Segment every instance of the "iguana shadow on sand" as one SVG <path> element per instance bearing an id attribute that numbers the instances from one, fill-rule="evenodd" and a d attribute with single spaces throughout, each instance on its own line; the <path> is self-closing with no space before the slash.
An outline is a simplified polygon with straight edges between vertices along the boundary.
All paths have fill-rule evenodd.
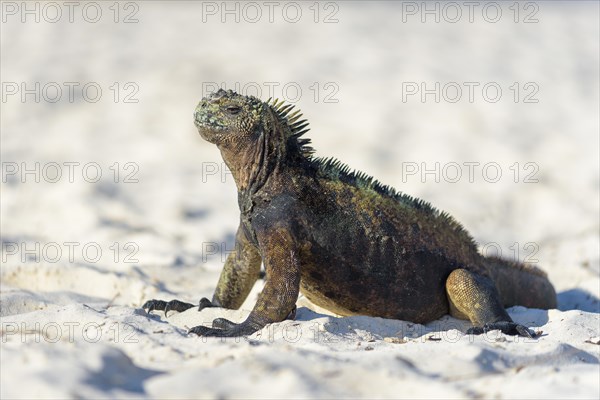
<path id="1" fill-rule="evenodd" d="M 201 136 L 218 147 L 236 182 L 241 216 L 234 250 L 226 261 L 212 300 L 202 299 L 198 308 L 211 307 L 240 308 L 259 276 L 261 261 L 266 268 L 266 283 L 246 321 L 239 324 L 220 318 L 213 321 L 213 327 L 196 326 L 189 331 L 204 336 L 238 336 L 251 334 L 268 324 L 282 321 L 295 312 L 295 304 L 300 291 L 313 303 L 341 315 L 366 315 L 424 323 L 435 320 L 446 314 L 471 321 L 474 326 L 467 332 L 478 334 L 497 329 L 509 335 L 535 336 L 527 327 L 513 322 L 504 308 L 515 305 L 546 309 L 556 307 L 556 292 L 544 273 L 535 267 L 480 255 L 470 234 L 454 219 L 423 201 L 395 191 L 333 159 L 313 158 L 308 139 L 302 137 L 309 125 L 293 107 L 277 101 L 265 102 L 228 91 L 220 90 L 201 101 L 194 112 L 195 123 Z M 180 301 L 150 300 L 142 306 L 147 310 L 182 311 L 196 306 Z"/>

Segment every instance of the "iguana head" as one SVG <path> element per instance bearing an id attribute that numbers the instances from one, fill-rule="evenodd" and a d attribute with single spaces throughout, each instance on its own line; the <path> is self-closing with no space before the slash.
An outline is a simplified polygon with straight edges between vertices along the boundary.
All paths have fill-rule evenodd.
<path id="1" fill-rule="evenodd" d="M 220 90 L 202 99 L 196 108 L 194 114 L 195 124 L 200 134 L 204 139 L 221 147 L 231 143 L 240 144 L 259 132 L 261 123 L 264 119 L 266 104 L 253 97 L 239 95 L 231 90 L 227 91 L 220 89 Z"/>
<path id="2" fill-rule="evenodd" d="M 242 96 L 230 90 L 226 91 L 222 89 L 201 100 L 195 110 L 194 116 L 195 124 L 201 136 L 206 140 L 217 145 L 225 162 L 231 171 L 240 190 L 261 185 L 265 182 L 274 170 L 289 168 L 297 162 L 306 162 L 313 151 L 308 145 L 310 139 L 300 138 L 308 129 L 308 122 L 300 119 L 301 115 L 299 111 L 291 112 L 293 105 L 287 105 L 279 100 L 263 102 L 253 96 Z"/>

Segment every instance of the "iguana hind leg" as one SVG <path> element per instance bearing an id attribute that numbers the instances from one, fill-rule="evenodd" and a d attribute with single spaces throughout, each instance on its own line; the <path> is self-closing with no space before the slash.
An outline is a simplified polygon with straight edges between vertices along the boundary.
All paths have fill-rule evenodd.
<path id="1" fill-rule="evenodd" d="M 497 329 L 506 334 L 530 337 L 536 336 L 528 328 L 513 321 L 504 308 L 496 287 L 491 279 L 482 275 L 463 269 L 457 269 L 450 274 L 446 281 L 446 290 L 450 307 L 450 314 L 455 317 L 463 319 L 469 319 L 475 326 L 466 332 L 472 334 L 480 334 Z"/>

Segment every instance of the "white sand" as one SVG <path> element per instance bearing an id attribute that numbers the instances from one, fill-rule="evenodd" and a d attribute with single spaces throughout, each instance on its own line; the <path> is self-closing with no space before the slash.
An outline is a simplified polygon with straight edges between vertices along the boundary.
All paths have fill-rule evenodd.
<path id="1" fill-rule="evenodd" d="M 96 25 L 83 21 L 79 8 L 73 23 L 20 23 L 20 16 L 7 15 L 2 27 L 2 82 L 28 83 L 98 82 L 104 93 L 99 102 L 89 103 L 78 93 L 72 103 L 65 97 L 55 103 L 11 96 L 2 101 L 2 189 L 1 216 L 2 258 L 0 296 L 1 331 L 0 398 L 334 398 L 596 398 L 600 397 L 599 160 L 598 3 L 585 1 L 567 7 L 554 3 L 539 3 L 538 24 L 514 23 L 508 3 L 498 24 L 486 23 L 478 12 L 473 23 L 420 23 L 417 15 L 402 23 L 401 5 L 390 2 L 367 8 L 360 3 L 338 3 L 337 24 L 313 23 L 310 4 L 303 4 L 303 20 L 293 25 L 275 13 L 275 23 L 221 23 L 218 16 L 202 22 L 201 3 L 139 2 L 138 24 L 114 24 L 110 3 L 103 3 L 103 18 Z M 493 333 L 475 338 L 463 334 L 470 324 L 448 317 L 423 326 L 407 322 L 365 317 L 337 318 L 317 309 L 300 297 L 297 320 L 273 325 L 247 339 L 203 339 L 186 335 L 186 329 L 220 316 L 243 320 L 263 284 L 259 282 L 240 311 L 210 310 L 147 316 L 138 308 L 149 298 L 196 300 L 211 296 L 238 219 L 235 188 L 231 176 L 220 177 L 222 163 L 217 149 L 199 138 L 190 120 L 206 82 L 258 83 L 267 99 L 268 82 L 296 83 L 304 90 L 298 103 L 313 126 L 310 136 L 319 156 L 334 156 L 403 191 L 427 199 L 462 222 L 484 248 L 500 248 L 506 257 L 537 259 L 558 290 L 558 310 L 509 309 L 513 319 L 544 332 L 536 341 Z M 402 82 L 424 82 L 433 87 L 434 82 L 497 82 L 504 90 L 500 102 L 486 102 L 478 91 L 474 102 L 420 102 L 417 95 L 402 103 Z M 498 162 L 504 176 L 496 183 L 485 182 L 479 168 L 474 182 L 448 183 L 402 175 L 402 168 L 425 162 L 430 169 L 435 162 Z M 509 87 L 519 81 L 521 100 L 526 82 L 538 84 L 537 104 L 514 102 Z M 11 166 L 33 168 L 37 161 L 46 170 L 37 183 L 33 175 L 7 175 Z M 99 182 L 89 183 L 81 177 L 82 165 L 97 162 L 103 174 Z M 136 83 L 138 104 L 122 103 L 127 81 Z M 527 161 L 537 166 L 537 183 L 523 183 Z M 54 184 L 43 179 L 55 176 L 48 163 L 60 163 L 64 177 Z M 135 163 L 137 183 L 124 183 L 128 162 Z M 72 184 L 64 162 L 79 162 Z M 120 102 L 114 103 L 110 85 L 120 82 Z M 323 102 L 334 82 L 338 103 Z M 513 182 L 513 163 L 520 163 L 519 183 Z M 321 91 L 317 102 L 310 87 L 316 81 Z M 110 167 L 120 162 L 118 183 Z M 321 9 L 321 19 L 334 9 Z M 94 261 L 96 246 L 103 256 Z M 121 9 L 120 19 L 132 10 Z M 520 18 L 532 11 L 521 9 Z"/>

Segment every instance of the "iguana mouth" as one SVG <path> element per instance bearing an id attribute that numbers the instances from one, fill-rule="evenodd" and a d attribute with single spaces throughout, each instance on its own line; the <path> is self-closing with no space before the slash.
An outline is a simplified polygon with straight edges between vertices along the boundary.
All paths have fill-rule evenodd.
<path id="1" fill-rule="evenodd" d="M 195 121 L 196 129 L 197 127 L 198 132 L 202 138 L 210 143 L 217 144 L 219 135 L 214 132 L 215 131 L 209 129 L 201 123 L 197 121 Z"/>
<path id="2" fill-rule="evenodd" d="M 194 112 L 194 123 L 201 137 L 205 140 L 212 143 L 216 143 L 221 135 L 220 135 L 227 127 L 221 123 L 219 121 L 208 108 L 206 100 L 203 98 L 197 106 Z"/>

